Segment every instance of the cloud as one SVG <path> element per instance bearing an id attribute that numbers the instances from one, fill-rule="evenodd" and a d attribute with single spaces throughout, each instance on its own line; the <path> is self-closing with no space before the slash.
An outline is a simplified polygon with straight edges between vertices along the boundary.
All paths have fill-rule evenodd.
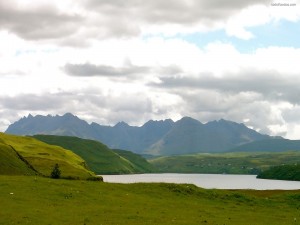
<path id="1" fill-rule="evenodd" d="M 225 2 L 221 0 L 208 1 L 200 0 L 189 0 L 185 1 L 177 0 L 172 0 L 165 1 L 155 0 L 146 2 L 141 0 L 131 0 L 124 2 L 120 0 L 111 1 L 103 0 L 90 0 L 86 2 L 90 10 L 101 10 L 102 13 L 107 15 L 117 13 L 118 18 L 136 18 L 137 21 L 143 21 L 148 23 L 163 24 L 169 23 L 170 24 L 194 24 L 203 21 L 212 22 L 226 19 L 231 16 L 231 15 L 248 6 L 258 4 L 262 4 L 269 5 L 269 0 L 244 0 Z"/>
<path id="2" fill-rule="evenodd" d="M 300 94 L 299 86 L 300 84 L 300 80 L 299 76 L 289 76 L 280 74 L 275 71 L 258 71 L 254 69 L 250 70 L 248 69 L 234 75 L 225 75 L 221 78 L 213 76 L 212 74 L 201 74 L 197 77 L 161 77 L 161 83 L 156 83 L 152 85 L 164 88 L 170 88 L 176 90 L 180 89 L 193 90 L 213 90 L 222 93 L 234 94 L 245 93 L 253 93 L 258 95 L 267 100 L 274 101 L 286 101 L 291 103 L 300 105 L 300 101 L 298 97 Z"/>
<path id="3" fill-rule="evenodd" d="M 73 34 L 77 31 L 78 27 L 78 23 L 82 23 L 84 19 L 80 16 L 75 14 L 67 14 L 63 12 L 59 11 L 59 9 L 52 4 L 28 4 L 24 4 L 20 1 L 9 1 L 9 2 L 0 0 L 0 25 L 2 30 L 8 30 L 16 34 L 24 39 L 31 40 L 56 39 L 65 37 Z"/>
<path id="4" fill-rule="evenodd" d="M 181 103 L 176 110 L 182 115 L 187 115 L 205 122 L 221 118 L 239 122 L 245 122 L 247 126 L 250 126 L 263 133 L 274 135 L 288 135 L 287 124 L 295 120 L 300 105 L 299 94 L 300 77 L 294 75 L 282 74 L 275 71 L 251 69 L 244 69 L 237 73 L 229 74 L 224 74 L 220 77 L 216 76 L 212 73 L 204 73 L 189 75 L 184 72 L 178 76 L 160 75 L 160 82 L 150 83 L 151 87 L 156 88 L 162 92 L 166 92 L 177 96 L 181 99 Z"/>
<path id="5" fill-rule="evenodd" d="M 43 115 L 48 114 L 56 115 L 57 114 L 65 114 L 67 111 L 75 114 L 81 118 L 85 119 L 89 122 L 98 122 L 105 125 L 109 124 L 113 125 L 122 120 L 131 123 L 142 123 L 151 118 L 152 110 L 152 100 L 146 93 L 135 91 L 131 93 L 126 93 L 110 92 L 109 94 L 105 93 L 100 90 L 88 89 L 89 90 L 75 89 L 69 92 L 63 91 L 55 93 L 46 92 L 41 94 L 22 94 L 14 96 L 1 96 L 0 99 L 0 114 L 6 115 L 10 114 L 15 116 L 2 117 L 7 119 L 1 123 L 7 125 L 30 113 L 34 115 L 41 114 Z"/>
<path id="6" fill-rule="evenodd" d="M 155 0 L 151 1 L 133 0 L 129 0 L 125 2 L 120 0 L 109 1 L 105 0 L 89 0 L 76 2 L 72 1 L 40 1 L 38 4 L 33 1 L 26 1 L 25 3 L 19 0 L 13 0 L 9 2 L 0 0 L 0 21 L 1 29 L 8 30 L 27 40 L 54 40 L 59 44 L 63 45 L 80 46 L 86 47 L 91 40 L 96 40 L 108 38 L 133 37 L 150 34 L 169 34 L 174 35 L 182 33 L 205 32 L 218 29 L 225 29 L 228 35 L 232 35 L 244 39 L 248 39 L 252 37 L 251 33 L 245 29 L 246 27 L 264 24 L 268 22 L 279 13 L 273 15 L 269 13 L 270 0 L 244 0 L 225 2 L 221 0 L 208 1 L 202 0 L 169 0 L 165 1 Z M 292 13 L 297 19 L 300 15 Z M 258 15 L 253 19 L 253 13 Z"/>
<path id="7" fill-rule="evenodd" d="M 137 66 L 129 65 L 125 67 L 116 67 L 104 65 L 96 65 L 88 63 L 80 64 L 72 64 L 68 63 L 63 68 L 66 73 L 72 76 L 82 76 L 86 77 L 93 76 L 124 77 L 134 75 L 145 73 L 148 73 L 149 69 L 149 68 L 145 67 L 141 67 Z"/>
<path id="8" fill-rule="evenodd" d="M 179 119 L 183 116 L 191 116 L 204 122 L 211 120 L 223 118 L 241 122 L 246 121 L 248 125 L 267 133 L 273 134 L 287 131 L 296 120 L 299 106 L 300 69 L 299 65 L 300 51 L 291 44 L 289 48 L 262 45 L 259 49 L 242 53 L 237 50 L 250 43 L 245 41 L 261 34 L 250 28 L 264 24 L 267 29 L 283 18 L 292 21 L 298 21 L 300 17 L 299 7 L 286 9 L 270 7 L 270 0 L 238 0 L 230 1 L 216 0 L 212 1 L 196 0 L 155 0 L 151 1 L 131 0 L 126 1 L 90 0 L 79 1 L 65 0 L 38 0 L 14 0 L 8 1 L 0 0 L 0 57 L 1 61 L 0 76 L 0 117 L 9 119 L 0 120 L 0 127 L 27 114 L 61 114 L 71 112 L 88 121 L 94 121 L 104 124 L 113 124 L 121 120 L 135 124 L 143 123 L 149 119 Z M 208 32 L 203 39 L 212 37 L 213 41 L 202 46 L 201 32 Z M 223 41 L 224 33 L 244 40 L 225 38 L 233 43 Z M 221 32 L 208 33 L 216 30 L 225 30 Z M 293 134 L 295 137 L 298 127 Z"/>

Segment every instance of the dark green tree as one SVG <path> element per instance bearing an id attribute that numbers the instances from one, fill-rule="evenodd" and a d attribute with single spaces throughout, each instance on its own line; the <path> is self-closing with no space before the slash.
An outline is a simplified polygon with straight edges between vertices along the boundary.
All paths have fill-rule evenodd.
<path id="1" fill-rule="evenodd" d="M 61 170 L 59 169 L 59 165 L 57 164 L 56 163 L 51 173 L 51 178 L 55 179 L 59 179 L 61 174 Z"/>

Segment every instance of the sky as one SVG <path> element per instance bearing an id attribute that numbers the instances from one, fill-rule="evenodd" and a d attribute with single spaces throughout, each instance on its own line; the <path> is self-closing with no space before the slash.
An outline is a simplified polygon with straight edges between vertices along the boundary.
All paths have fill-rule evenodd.
<path id="1" fill-rule="evenodd" d="M 194 118 L 204 123 L 214 120 L 224 119 L 242 123 L 264 134 L 278 135 L 291 139 L 300 139 L 300 0 L 172 0 L 153 0 L 149 1 L 135 0 L 12 0 L 8 1 L 0 0 L 0 131 L 5 131 L 10 124 L 27 115 L 62 115 L 69 112 L 89 122 L 96 122 L 102 125 L 113 125 L 120 121 L 124 121 L 131 125 L 139 126 L 151 119 L 160 120 L 171 118 L 175 121 L 185 116 Z"/>

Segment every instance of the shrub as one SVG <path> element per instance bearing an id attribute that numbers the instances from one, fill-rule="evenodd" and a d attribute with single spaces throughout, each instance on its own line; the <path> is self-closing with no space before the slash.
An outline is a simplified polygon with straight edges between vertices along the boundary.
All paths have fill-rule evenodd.
<path id="1" fill-rule="evenodd" d="M 98 181 L 103 182 L 103 177 L 99 176 L 93 176 L 86 179 L 89 181 Z"/>

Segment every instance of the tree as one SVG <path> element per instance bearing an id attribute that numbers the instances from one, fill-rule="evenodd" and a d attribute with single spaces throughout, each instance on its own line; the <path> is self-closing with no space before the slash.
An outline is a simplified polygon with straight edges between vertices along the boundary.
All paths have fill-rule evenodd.
<path id="1" fill-rule="evenodd" d="M 61 170 L 59 169 L 59 165 L 57 164 L 56 163 L 51 173 L 51 178 L 55 179 L 59 179 L 61 174 Z"/>

